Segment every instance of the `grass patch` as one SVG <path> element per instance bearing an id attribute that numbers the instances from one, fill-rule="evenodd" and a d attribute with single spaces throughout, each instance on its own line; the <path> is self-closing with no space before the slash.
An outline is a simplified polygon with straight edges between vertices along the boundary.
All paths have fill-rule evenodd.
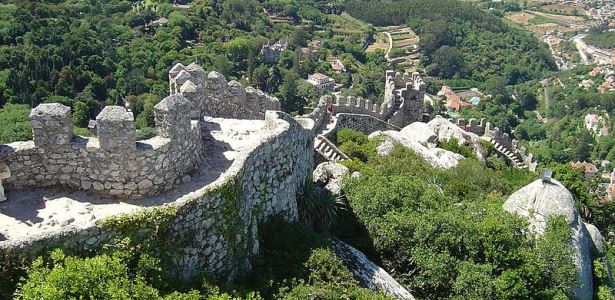
<path id="1" fill-rule="evenodd" d="M 585 42 L 593 46 L 600 48 L 615 49 L 615 32 L 609 31 L 597 33 L 592 33 L 586 36 L 584 39 Z"/>

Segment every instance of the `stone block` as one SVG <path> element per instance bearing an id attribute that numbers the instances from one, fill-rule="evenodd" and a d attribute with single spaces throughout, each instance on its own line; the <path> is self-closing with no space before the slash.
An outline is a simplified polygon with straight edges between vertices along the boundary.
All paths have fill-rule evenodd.
<path id="1" fill-rule="evenodd" d="M 182 94 L 177 94 L 166 97 L 154 107 L 155 120 L 158 133 L 161 137 L 170 138 L 181 138 L 187 135 L 191 128 L 190 115 L 187 111 L 189 111 L 190 103 Z"/>
<path id="2" fill-rule="evenodd" d="M 67 146 L 71 142 L 73 135 L 72 118 L 70 108 L 58 103 L 42 103 L 32 110 L 29 117 L 31 122 L 34 143 L 37 147 L 49 149 L 55 149 L 59 146 Z"/>
<path id="3" fill-rule="evenodd" d="M 107 151 L 121 153 L 126 152 L 135 151 L 136 147 L 136 131 L 133 114 L 121 106 L 106 106 L 96 118 L 97 124 L 97 131 L 99 139 L 100 148 Z"/>

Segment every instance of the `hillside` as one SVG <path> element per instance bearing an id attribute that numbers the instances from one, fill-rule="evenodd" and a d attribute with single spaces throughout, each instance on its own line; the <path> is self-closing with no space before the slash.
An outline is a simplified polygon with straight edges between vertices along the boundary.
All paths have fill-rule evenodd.
<path id="1" fill-rule="evenodd" d="M 420 39 L 421 63 L 428 74 L 445 79 L 468 80 L 472 83 L 480 83 L 496 76 L 503 76 L 508 84 L 516 84 L 527 80 L 538 79 L 547 72 L 557 68 L 546 46 L 525 32 L 511 28 L 505 24 L 497 17 L 470 4 L 452 0 L 425 1 L 376 1 L 350 0 L 345 3 L 348 13 L 364 21 L 381 26 L 407 24 L 418 33 Z"/>
<path id="2" fill-rule="evenodd" d="M 560 31 L 589 18 L 579 16 L 581 4 L 556 4 L 545 1 L 369 0 L 11 0 L 0 2 L 0 299 L 325 300 L 548 299 L 615 300 L 615 219 L 615 119 L 615 69 L 612 64 L 565 67 L 562 58 L 581 60 L 584 54 L 608 57 L 590 45 L 608 46 L 611 32 L 569 30 L 556 39 L 546 34 L 552 26 Z M 587 41 L 587 53 L 576 50 Z"/>

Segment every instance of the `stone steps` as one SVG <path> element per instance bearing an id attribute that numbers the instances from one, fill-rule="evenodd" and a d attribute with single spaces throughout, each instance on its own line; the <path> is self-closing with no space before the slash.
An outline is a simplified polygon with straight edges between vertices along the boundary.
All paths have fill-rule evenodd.
<path id="1" fill-rule="evenodd" d="M 510 161 L 511 161 L 516 168 L 524 169 L 528 167 L 520 156 L 512 151 L 508 148 L 503 145 L 502 145 L 493 139 L 488 137 L 484 137 L 485 141 L 486 140 L 494 146 L 497 151 Z"/>
<path id="2" fill-rule="evenodd" d="M 346 155 L 339 150 L 335 145 L 323 136 L 319 135 L 315 137 L 314 148 L 316 152 L 317 152 L 329 161 L 334 161 L 345 160 L 350 159 Z"/>

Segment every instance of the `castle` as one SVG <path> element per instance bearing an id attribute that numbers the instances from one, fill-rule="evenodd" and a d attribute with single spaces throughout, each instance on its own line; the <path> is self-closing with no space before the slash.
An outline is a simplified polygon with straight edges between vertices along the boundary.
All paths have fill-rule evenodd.
<path id="1" fill-rule="evenodd" d="M 258 251 L 258 224 L 280 214 L 290 222 L 298 219 L 297 199 L 314 168 L 315 140 L 324 141 L 342 127 L 369 133 L 379 130 L 396 129 L 421 120 L 425 85 L 418 74 L 386 73 L 384 102 L 378 105 L 362 98 L 340 97 L 334 101 L 328 96 L 322 97 L 313 112 L 304 116 L 292 117 L 280 111 L 280 101 L 258 90 L 227 80 L 217 72 L 206 72 L 194 63 L 187 66 L 178 63 L 169 72 L 169 95 L 154 107 L 157 136 L 137 142 L 133 114 L 121 106 L 106 106 L 97 117 L 97 137 L 81 137 L 73 134 L 70 108 L 57 103 L 42 104 L 33 109 L 30 116 L 34 140 L 0 145 L 0 164 L 6 164 L 8 200 L 0 213 L 0 259 L 7 267 L 1 273 L 10 270 L 13 263 L 33 258 L 57 246 L 69 252 L 92 251 L 127 235 L 137 242 L 153 240 L 155 247 L 172 258 L 173 266 L 169 271 L 182 278 L 204 273 L 229 280 L 250 269 L 250 260 Z M 467 130 L 488 132 L 503 143 L 509 143 L 497 130 L 471 121 Z M 60 201 L 65 204 L 59 214 L 38 214 L 37 207 L 46 207 Z M 327 107 L 333 107 L 335 116 L 326 116 Z M 52 194 L 46 187 L 54 187 Z"/>
<path id="2" fill-rule="evenodd" d="M 384 100 L 380 105 L 359 97 L 348 97 L 340 96 L 334 101 L 332 97 L 322 96 L 317 106 L 311 113 L 304 116 L 314 122 L 315 131 L 320 134 L 327 125 L 327 108 L 331 106 L 339 121 L 339 127 L 357 130 L 368 134 L 377 130 L 389 129 L 390 126 L 403 127 L 417 121 L 421 121 L 423 112 L 423 101 L 425 94 L 425 84 L 418 73 L 408 74 L 402 74 L 387 70 L 385 78 L 385 87 Z"/>
<path id="3" fill-rule="evenodd" d="M 262 46 L 261 53 L 263 54 L 264 62 L 267 64 L 273 64 L 277 63 L 280 57 L 282 51 L 288 49 L 288 37 L 284 42 L 280 41 L 277 42 L 273 44 L 268 43 Z"/>

